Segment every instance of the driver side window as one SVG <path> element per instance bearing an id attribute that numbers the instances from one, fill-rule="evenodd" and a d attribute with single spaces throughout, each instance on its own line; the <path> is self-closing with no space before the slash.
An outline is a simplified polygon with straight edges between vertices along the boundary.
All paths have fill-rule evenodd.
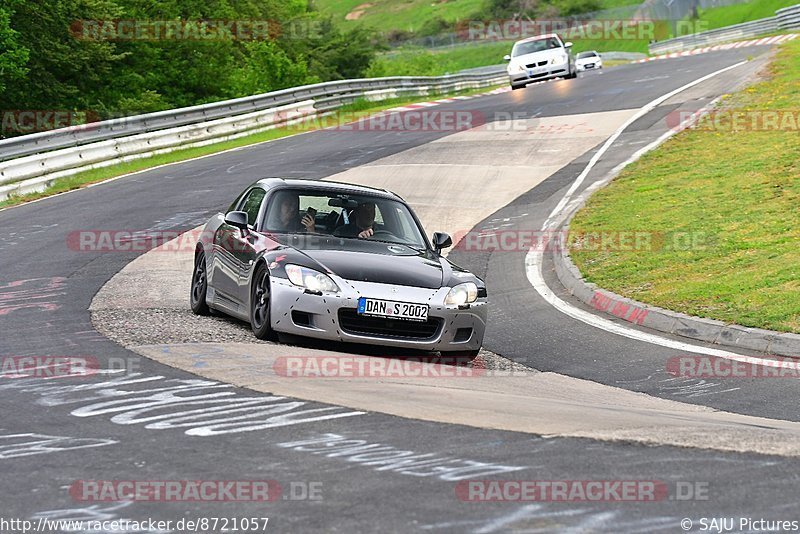
<path id="1" fill-rule="evenodd" d="M 249 192 L 244 200 L 239 210 L 248 213 L 248 224 L 252 226 L 256 225 L 257 220 L 261 204 L 265 195 L 265 190 L 258 188 L 254 188 Z"/>

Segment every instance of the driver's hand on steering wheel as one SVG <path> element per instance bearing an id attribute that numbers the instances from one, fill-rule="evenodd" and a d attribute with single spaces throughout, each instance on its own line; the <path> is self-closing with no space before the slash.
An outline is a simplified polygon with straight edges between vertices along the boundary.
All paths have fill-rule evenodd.
<path id="1" fill-rule="evenodd" d="M 373 229 L 372 228 L 368 228 L 365 230 L 361 231 L 358 235 L 359 238 L 366 238 L 371 237 L 374 233 Z"/>

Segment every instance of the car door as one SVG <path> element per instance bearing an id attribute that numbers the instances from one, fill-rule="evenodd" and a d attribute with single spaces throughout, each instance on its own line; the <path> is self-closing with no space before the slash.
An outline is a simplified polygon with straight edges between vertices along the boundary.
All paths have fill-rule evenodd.
<path id="1" fill-rule="evenodd" d="M 239 281 L 242 271 L 245 270 L 253 250 L 252 243 L 253 231 L 244 231 L 231 225 L 222 223 L 214 236 L 215 251 L 212 276 L 215 292 L 215 305 L 223 307 L 238 316 L 243 316 L 247 314 L 246 304 L 247 300 L 241 295 Z M 266 192 L 263 188 L 255 187 L 245 194 L 235 210 L 247 212 L 248 216 L 248 224 L 251 228 L 255 227 Z"/>

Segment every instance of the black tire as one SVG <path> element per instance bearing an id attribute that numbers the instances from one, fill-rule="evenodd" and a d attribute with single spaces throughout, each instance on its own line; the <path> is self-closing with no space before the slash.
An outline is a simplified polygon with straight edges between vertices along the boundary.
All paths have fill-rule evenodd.
<path id="1" fill-rule="evenodd" d="M 511 84 L 511 88 L 512 90 L 516 90 L 520 89 L 525 88 L 525 84 L 515 85 L 516 84 Z"/>
<path id="2" fill-rule="evenodd" d="M 211 311 L 206 300 L 208 286 L 207 285 L 207 273 L 205 255 L 201 249 L 195 256 L 195 261 L 190 292 L 190 302 L 191 308 L 194 314 L 202 316 L 210 315 Z"/>
<path id="3" fill-rule="evenodd" d="M 278 341 L 277 333 L 271 328 L 270 315 L 271 308 L 270 291 L 270 280 L 268 270 L 262 262 L 257 269 L 254 275 L 251 289 L 250 310 L 250 318 L 251 328 L 255 336 L 259 339 L 273 341 Z"/>
<path id="4" fill-rule="evenodd" d="M 575 71 L 571 71 L 569 75 L 565 78 L 568 79 L 573 79 L 577 78 L 578 74 L 576 69 Z"/>

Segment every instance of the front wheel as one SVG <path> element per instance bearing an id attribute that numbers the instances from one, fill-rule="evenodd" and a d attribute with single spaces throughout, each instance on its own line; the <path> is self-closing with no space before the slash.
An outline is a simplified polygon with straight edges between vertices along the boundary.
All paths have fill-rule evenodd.
<path id="1" fill-rule="evenodd" d="M 251 291 L 250 316 L 251 328 L 254 334 L 258 339 L 276 341 L 278 336 L 271 327 L 270 318 L 270 282 L 268 270 L 264 264 L 261 264 L 256 271 L 253 279 L 253 283 Z"/>
<path id="2" fill-rule="evenodd" d="M 190 303 L 193 313 L 197 315 L 205 316 L 210 314 L 210 309 L 207 304 L 206 298 L 207 296 L 207 272 L 205 255 L 203 251 L 198 251 L 195 257 L 195 264 L 192 281 L 190 295 Z"/>
<path id="3" fill-rule="evenodd" d="M 525 88 L 525 84 L 515 85 L 516 84 L 511 84 L 511 88 L 512 90 L 516 90 L 520 89 Z"/>

